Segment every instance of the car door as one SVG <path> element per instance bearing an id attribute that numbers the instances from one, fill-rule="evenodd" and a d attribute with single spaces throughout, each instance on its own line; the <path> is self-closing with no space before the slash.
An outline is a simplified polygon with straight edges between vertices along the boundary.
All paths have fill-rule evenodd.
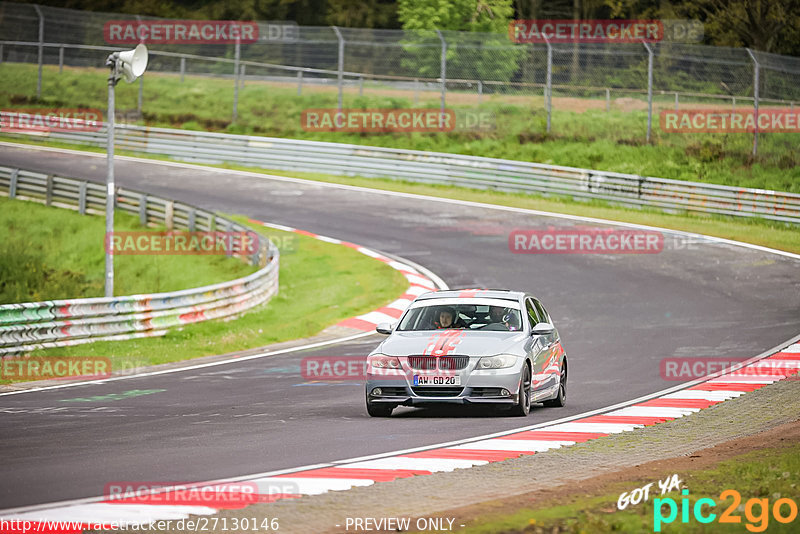
<path id="1" fill-rule="evenodd" d="M 529 354 L 532 364 L 532 400 L 535 400 L 538 396 L 542 394 L 547 386 L 546 382 L 547 378 L 545 371 L 548 360 L 548 343 L 547 336 L 536 336 L 531 338 Z M 531 330 L 537 324 L 542 321 L 531 298 L 525 298 L 525 309 L 530 325 Z"/>

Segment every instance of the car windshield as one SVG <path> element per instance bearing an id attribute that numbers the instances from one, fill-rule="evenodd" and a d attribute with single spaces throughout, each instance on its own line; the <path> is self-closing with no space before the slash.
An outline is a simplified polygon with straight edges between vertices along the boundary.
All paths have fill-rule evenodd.
<path id="1" fill-rule="evenodd" d="M 397 331 L 418 331 L 442 329 L 458 329 L 504 331 L 517 331 L 523 329 L 519 310 L 504 305 L 476 304 L 463 303 L 465 304 L 431 304 L 412 308 L 405 315 L 398 326 Z"/>

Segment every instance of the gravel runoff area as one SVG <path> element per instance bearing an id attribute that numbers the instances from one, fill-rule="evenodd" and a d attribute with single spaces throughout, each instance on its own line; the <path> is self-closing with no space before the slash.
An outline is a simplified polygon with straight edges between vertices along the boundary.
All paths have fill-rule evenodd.
<path id="1" fill-rule="evenodd" d="M 435 517 L 453 517 L 445 512 L 482 502 L 507 498 L 542 490 L 564 490 L 592 478 L 657 460 L 680 458 L 723 443 L 763 432 L 800 419 L 800 381 L 797 377 L 783 380 L 676 420 L 601 438 L 559 449 L 471 468 L 395 480 L 349 490 L 255 505 L 243 509 L 222 511 L 215 518 L 278 518 L 281 533 L 345 532 L 346 518 Z M 534 422 L 536 415 L 535 409 L 529 418 Z M 462 521 L 456 521 L 452 528 L 457 528 Z"/>

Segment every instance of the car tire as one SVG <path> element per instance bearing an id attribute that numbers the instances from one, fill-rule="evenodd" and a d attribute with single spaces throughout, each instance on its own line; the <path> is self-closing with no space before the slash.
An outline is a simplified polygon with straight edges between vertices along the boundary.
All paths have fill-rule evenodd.
<path id="1" fill-rule="evenodd" d="M 523 364 L 523 370 L 522 379 L 520 383 L 520 389 L 518 393 L 518 402 L 511 408 L 511 415 L 522 417 L 528 416 L 530 412 L 531 402 L 531 394 L 530 390 L 531 384 L 531 369 L 527 364 Z"/>
<path id="2" fill-rule="evenodd" d="M 564 407 L 566 404 L 567 371 L 566 360 L 562 365 L 562 367 L 557 396 L 553 399 L 544 401 L 543 405 L 547 407 Z"/>
<path id="3" fill-rule="evenodd" d="M 366 404 L 368 414 L 372 417 L 390 417 L 393 410 L 395 406 L 390 404 L 376 403 L 371 403 L 367 399 Z"/>

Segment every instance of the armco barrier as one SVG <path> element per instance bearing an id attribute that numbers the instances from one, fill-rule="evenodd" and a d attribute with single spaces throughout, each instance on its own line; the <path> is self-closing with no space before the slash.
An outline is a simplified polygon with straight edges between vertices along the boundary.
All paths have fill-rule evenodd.
<path id="1" fill-rule="evenodd" d="M 761 218 L 800 224 L 800 194 L 718 185 L 483 157 L 355 145 L 134 126 L 116 126 L 116 149 L 168 156 L 177 160 L 201 163 L 229 163 L 269 169 L 387 178 L 429 183 L 456 185 L 472 188 L 566 196 L 585 199 L 598 199 L 629 206 L 647 206 L 670 211 L 686 211 Z M 101 146 L 106 146 L 106 133 L 104 128 L 99 131 L 54 131 L 43 136 L 54 140 Z M 42 138 L 43 134 L 37 131 L 37 138 Z"/>
<path id="2" fill-rule="evenodd" d="M 267 301 L 278 291 L 279 252 L 269 239 L 259 236 L 259 246 L 252 255 L 244 256 L 251 264 L 261 266 L 258 271 L 246 277 L 213 285 L 173 292 L 106 298 L 89 298 L 0 305 L 0 357 L 38 349 L 74 345 L 101 340 L 115 340 L 164 335 L 169 327 L 235 315 Z M 105 187 L 91 182 L 0 166 L 0 195 L 42 202 L 48 205 L 76 209 L 81 213 L 105 213 Z M 138 215 L 142 224 L 161 224 L 170 229 L 185 229 L 191 231 L 212 231 L 253 232 L 242 225 L 199 208 L 118 187 L 115 197 L 119 209 Z M 235 248 L 230 254 L 239 256 Z"/>

